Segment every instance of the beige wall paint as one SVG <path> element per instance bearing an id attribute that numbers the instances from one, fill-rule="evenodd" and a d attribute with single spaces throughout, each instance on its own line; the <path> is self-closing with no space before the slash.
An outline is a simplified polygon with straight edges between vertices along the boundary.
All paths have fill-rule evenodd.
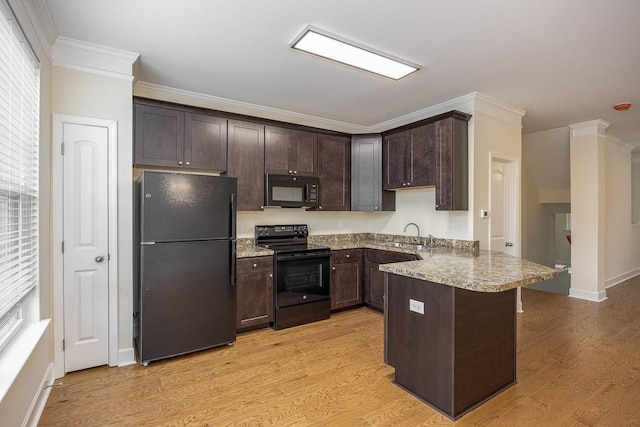
<path id="1" fill-rule="evenodd" d="M 132 349 L 132 318 L 133 308 L 132 291 L 133 269 L 132 238 L 133 230 L 132 181 L 132 122 L 133 118 L 132 103 L 132 82 L 128 80 L 54 66 L 52 70 L 52 113 L 104 119 L 117 121 L 118 127 L 117 146 L 118 166 L 118 255 L 119 327 L 119 350 Z"/>
<path id="2" fill-rule="evenodd" d="M 632 228 L 631 209 L 631 149 L 615 140 L 608 138 L 605 145 L 605 166 L 606 170 L 605 193 L 605 204 L 606 208 L 605 219 L 605 287 L 612 286 L 633 276 L 640 273 L 640 260 L 634 246 L 633 238 L 637 236 L 637 229 Z"/>
<path id="3" fill-rule="evenodd" d="M 472 189 L 472 196 L 470 200 L 468 216 L 472 224 L 472 240 L 480 240 L 480 249 L 487 249 L 489 244 L 489 219 L 480 219 L 479 214 L 480 209 L 490 209 L 489 191 L 490 185 L 490 168 L 492 156 L 502 157 L 515 160 L 518 164 L 518 168 L 520 171 L 522 134 L 521 125 L 505 121 L 487 114 L 476 112 L 472 118 L 473 140 L 472 151 L 473 165 L 470 169 L 470 189 Z M 520 200 L 517 200 L 518 210 L 516 214 L 517 222 L 521 225 L 520 214 Z M 517 229 L 518 254 L 520 251 L 520 225 Z M 516 179 L 520 180 L 521 172 L 519 171 Z M 519 181 L 517 187 L 520 188 Z"/>

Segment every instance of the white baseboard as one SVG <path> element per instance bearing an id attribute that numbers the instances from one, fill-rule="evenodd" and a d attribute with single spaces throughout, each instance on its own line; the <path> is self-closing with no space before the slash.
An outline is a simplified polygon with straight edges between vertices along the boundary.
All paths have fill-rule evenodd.
<path id="1" fill-rule="evenodd" d="M 640 274 L 640 268 L 636 268 L 627 272 L 606 280 L 605 281 L 605 289 L 612 287 Z"/>
<path id="2" fill-rule="evenodd" d="M 588 291 L 577 289 L 571 288 L 569 292 L 569 297 L 590 301 L 597 302 L 601 302 L 607 299 L 606 295 L 606 291 L 595 292 L 593 291 Z"/>
<path id="3" fill-rule="evenodd" d="M 52 387 L 55 381 L 54 377 L 53 364 L 51 363 L 46 370 L 39 387 L 39 391 L 34 397 L 25 421 L 24 425 L 31 427 L 37 427 L 40 419 L 43 412 Z"/>
<path id="4" fill-rule="evenodd" d="M 136 363 L 135 352 L 134 347 L 123 349 L 118 350 L 118 367 L 134 364 Z"/>

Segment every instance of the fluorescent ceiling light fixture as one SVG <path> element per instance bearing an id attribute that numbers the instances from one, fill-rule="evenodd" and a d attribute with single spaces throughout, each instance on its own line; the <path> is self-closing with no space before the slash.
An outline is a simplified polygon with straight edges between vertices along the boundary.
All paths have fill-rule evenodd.
<path id="1" fill-rule="evenodd" d="M 309 25 L 293 43 L 290 47 L 371 72 L 393 79 L 397 80 L 418 70 L 418 66 L 394 58 L 390 55 L 377 52 L 373 49 L 362 46 Z"/>

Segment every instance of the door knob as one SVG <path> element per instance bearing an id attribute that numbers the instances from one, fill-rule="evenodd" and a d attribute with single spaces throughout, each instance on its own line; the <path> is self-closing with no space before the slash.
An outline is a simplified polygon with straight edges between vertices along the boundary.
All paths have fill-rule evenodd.
<path id="1" fill-rule="evenodd" d="M 508 247 L 512 247 L 513 245 L 513 243 L 509 242 L 505 242 L 505 246 Z"/>
<path id="2" fill-rule="evenodd" d="M 95 259 L 95 261 L 99 263 L 103 261 L 104 259 L 104 257 L 102 256 L 97 256 Z"/>

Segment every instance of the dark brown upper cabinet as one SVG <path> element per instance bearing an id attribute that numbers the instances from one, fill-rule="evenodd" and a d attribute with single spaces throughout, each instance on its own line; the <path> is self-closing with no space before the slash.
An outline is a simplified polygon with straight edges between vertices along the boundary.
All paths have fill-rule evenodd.
<path id="1" fill-rule="evenodd" d="M 142 166 L 152 166 L 201 169 L 222 172 L 226 170 L 227 146 L 227 119 L 162 107 L 139 104 L 135 104 L 135 143 L 134 164 Z"/>
<path id="2" fill-rule="evenodd" d="M 326 211 L 346 211 L 350 210 L 351 202 L 351 143 L 350 138 L 346 137 L 334 136 L 318 134 L 318 174 L 320 181 L 320 200 L 321 204 L 318 209 Z"/>
<path id="3" fill-rule="evenodd" d="M 444 211 L 461 210 L 468 210 L 468 121 L 471 116 L 458 112 L 452 112 L 449 116 L 438 120 L 435 124 L 436 135 L 435 162 L 436 210 Z"/>
<path id="4" fill-rule="evenodd" d="M 435 184 L 435 123 L 430 123 L 419 127 L 385 135 L 383 139 L 383 188 L 387 190 L 404 189 L 408 188 L 430 186 Z"/>
<path id="5" fill-rule="evenodd" d="M 226 175 L 237 178 L 237 210 L 242 211 L 255 211 L 264 209 L 264 126 L 259 124 L 241 121 L 229 120 L 228 127 L 228 167 Z"/>
<path id="6" fill-rule="evenodd" d="M 318 152 L 317 134 L 313 132 L 309 132 L 269 126 L 265 126 L 265 168 L 267 173 L 313 176 L 318 176 L 317 156 Z"/>

